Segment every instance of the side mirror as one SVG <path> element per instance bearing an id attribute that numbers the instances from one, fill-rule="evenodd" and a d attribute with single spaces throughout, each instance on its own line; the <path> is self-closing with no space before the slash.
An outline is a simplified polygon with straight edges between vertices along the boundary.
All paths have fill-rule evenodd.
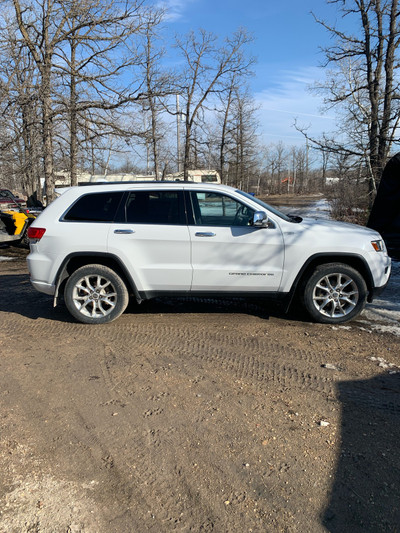
<path id="1" fill-rule="evenodd" d="M 268 225 L 268 218 L 267 214 L 263 211 L 258 211 L 254 213 L 253 218 L 253 226 L 261 228 L 269 226 Z"/>

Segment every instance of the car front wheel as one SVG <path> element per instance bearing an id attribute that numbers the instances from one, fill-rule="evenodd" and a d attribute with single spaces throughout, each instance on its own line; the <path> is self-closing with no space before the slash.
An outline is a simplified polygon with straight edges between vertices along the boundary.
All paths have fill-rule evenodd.
<path id="1" fill-rule="evenodd" d="M 365 307 L 367 296 L 367 287 L 364 279 L 358 271 L 347 265 L 339 263 L 332 263 L 318 266 L 306 281 L 303 287 L 301 296 L 304 307 L 315 321 L 322 323 L 327 323 L 334 324 L 346 322 L 356 317 Z"/>
<path id="2" fill-rule="evenodd" d="M 110 322 L 114 320 L 123 313 L 127 306 L 129 299 L 129 295 L 125 284 L 118 274 L 115 273 L 111 268 L 98 264 L 93 264 L 84 266 L 78 269 L 69 277 L 65 286 L 64 295 L 64 299 L 68 310 L 78 321 L 88 324 L 102 324 Z"/>

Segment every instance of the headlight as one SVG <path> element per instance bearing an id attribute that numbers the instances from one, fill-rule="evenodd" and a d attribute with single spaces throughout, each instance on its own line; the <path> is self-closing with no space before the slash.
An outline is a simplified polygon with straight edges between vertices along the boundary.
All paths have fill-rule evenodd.
<path id="1" fill-rule="evenodd" d="M 376 241 L 371 241 L 371 244 L 375 251 L 379 252 L 383 252 L 386 250 L 385 245 L 383 240 L 374 240 Z"/>

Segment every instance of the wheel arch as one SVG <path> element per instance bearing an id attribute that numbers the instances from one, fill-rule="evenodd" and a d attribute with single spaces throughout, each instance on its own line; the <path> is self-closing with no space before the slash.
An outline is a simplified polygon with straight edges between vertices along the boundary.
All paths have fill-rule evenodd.
<path id="1" fill-rule="evenodd" d="M 297 275 L 290 290 L 290 297 L 287 301 L 287 309 L 289 308 L 295 296 L 299 289 L 318 266 L 330 263 L 342 263 L 352 267 L 360 273 L 364 279 L 368 290 L 368 296 L 367 301 L 371 301 L 374 286 L 372 274 L 367 262 L 362 256 L 355 254 L 350 254 L 346 253 L 340 254 L 328 254 L 322 253 L 311 256 L 304 264 Z"/>
<path id="2" fill-rule="evenodd" d="M 139 304 L 142 300 L 138 291 L 134 280 L 128 270 L 120 259 L 116 255 L 105 253 L 79 252 L 75 252 L 70 254 L 65 258 L 58 271 L 56 277 L 56 288 L 54 296 L 54 305 L 58 304 L 57 303 L 58 296 L 63 293 L 66 282 L 70 275 L 80 267 L 91 264 L 100 264 L 108 267 L 114 270 L 122 279 L 126 285 L 129 293 L 134 295 Z"/>

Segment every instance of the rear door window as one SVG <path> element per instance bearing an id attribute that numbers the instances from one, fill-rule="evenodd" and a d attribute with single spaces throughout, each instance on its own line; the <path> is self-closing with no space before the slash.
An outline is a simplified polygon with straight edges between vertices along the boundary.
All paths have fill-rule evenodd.
<path id="1" fill-rule="evenodd" d="M 186 221 L 183 191 L 164 191 L 151 190 L 147 191 L 130 191 L 125 207 L 125 221 L 128 223 L 162 225 L 186 225 Z"/>
<path id="2" fill-rule="evenodd" d="M 123 192 L 119 191 L 120 192 L 111 192 L 93 193 L 87 194 L 79 198 L 67 212 L 62 219 L 68 221 L 91 222 L 112 222 L 114 219 L 120 202 L 122 198 Z"/>

